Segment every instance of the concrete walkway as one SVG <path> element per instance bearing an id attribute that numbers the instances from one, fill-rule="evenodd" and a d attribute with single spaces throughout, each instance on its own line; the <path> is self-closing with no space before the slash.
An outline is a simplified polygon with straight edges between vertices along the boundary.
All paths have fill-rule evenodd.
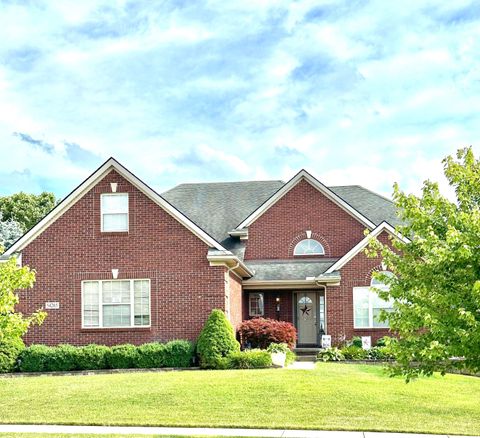
<path id="1" fill-rule="evenodd" d="M 455 437 L 455 435 L 438 435 L 416 434 L 388 433 L 366 432 L 326 431 L 318 431 L 271 429 L 244 429 L 222 428 L 188 428 L 166 427 L 145 427 L 123 426 L 74 426 L 52 425 L 0 425 L 0 433 L 32 433 L 43 434 L 52 433 L 81 435 L 82 434 L 95 434 L 102 435 L 107 434 L 130 435 L 173 435 L 190 437 L 195 436 L 245 437 L 267 437 L 290 438 L 407 438 L 442 438 Z"/>
<path id="2" fill-rule="evenodd" d="M 287 369 L 304 370 L 314 370 L 315 368 L 315 362 L 311 361 L 295 361 L 290 365 L 286 367 Z"/>

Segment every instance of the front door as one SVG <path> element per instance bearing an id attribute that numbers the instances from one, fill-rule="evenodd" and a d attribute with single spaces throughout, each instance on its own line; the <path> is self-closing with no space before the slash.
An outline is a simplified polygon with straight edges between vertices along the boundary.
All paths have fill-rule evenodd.
<path id="1" fill-rule="evenodd" d="M 318 345 L 317 316 L 317 292 L 296 292 L 296 317 L 298 336 L 297 345 Z"/>

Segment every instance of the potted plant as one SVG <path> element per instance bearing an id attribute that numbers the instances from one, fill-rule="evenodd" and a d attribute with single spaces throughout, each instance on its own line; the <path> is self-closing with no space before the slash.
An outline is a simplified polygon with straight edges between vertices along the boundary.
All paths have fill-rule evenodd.
<path id="1" fill-rule="evenodd" d="M 272 363 L 274 367 L 279 367 L 284 368 L 285 364 L 287 352 L 289 349 L 287 344 L 283 343 L 272 343 L 268 346 L 267 350 L 271 355 L 272 359 Z"/>

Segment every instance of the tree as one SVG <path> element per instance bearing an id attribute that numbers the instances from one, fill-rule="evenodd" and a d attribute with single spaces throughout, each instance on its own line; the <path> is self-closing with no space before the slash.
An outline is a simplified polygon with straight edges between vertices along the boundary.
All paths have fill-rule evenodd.
<path id="1" fill-rule="evenodd" d="M 13 220 L 9 220 L 5 221 L 2 220 L 2 214 L 0 211 L 0 254 L 6 249 L 13 244 L 16 240 L 22 236 L 23 232 L 22 228 L 19 223 Z"/>
<path id="2" fill-rule="evenodd" d="M 46 314 L 40 311 L 26 317 L 20 313 L 15 311 L 15 307 L 19 300 L 18 294 L 15 292 L 19 289 L 31 288 L 35 280 L 35 272 L 26 267 L 17 266 L 16 258 L 12 257 L 7 261 L 0 264 L 0 344 L 14 341 L 21 338 L 27 331 L 31 325 L 36 323 L 41 324 L 45 318 Z"/>
<path id="3" fill-rule="evenodd" d="M 440 193 L 438 184 L 428 181 L 424 182 L 421 196 L 407 195 L 394 185 L 394 201 L 404 225 L 396 228 L 402 235 L 410 237 L 409 243 L 392 238 L 392 248 L 373 239 L 367 252 L 371 256 L 382 255 L 385 266 L 395 275 L 375 274 L 379 279 L 390 286 L 388 291 L 376 291 L 384 299 L 394 298 L 395 304 L 392 313 L 382 315 L 383 321 L 388 317 L 391 329 L 398 335 L 398 342 L 393 345 L 398 363 L 392 372 L 403 375 L 408 379 L 420 375 L 429 375 L 438 370 L 443 374 L 450 368 L 464 368 L 474 372 L 480 371 L 480 161 L 476 159 L 471 148 L 458 150 L 456 159 L 450 155 L 443 160 L 445 175 L 450 185 L 455 190 L 456 198 L 453 202 Z"/>
<path id="4" fill-rule="evenodd" d="M 22 192 L 21 192 L 8 196 L 0 197 L 0 212 L 2 213 L 4 221 L 12 220 L 19 223 L 21 225 L 23 234 L 42 219 L 48 213 L 55 207 L 56 203 L 55 195 L 52 193 L 44 192 L 39 195 L 29 194 Z"/>

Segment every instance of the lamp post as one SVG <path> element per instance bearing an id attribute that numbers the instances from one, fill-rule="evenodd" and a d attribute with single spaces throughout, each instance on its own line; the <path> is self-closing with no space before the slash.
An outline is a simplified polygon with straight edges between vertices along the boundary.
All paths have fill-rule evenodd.
<path id="1" fill-rule="evenodd" d="M 276 304 L 276 317 L 278 321 L 280 318 L 280 298 L 278 295 L 275 300 Z"/>

